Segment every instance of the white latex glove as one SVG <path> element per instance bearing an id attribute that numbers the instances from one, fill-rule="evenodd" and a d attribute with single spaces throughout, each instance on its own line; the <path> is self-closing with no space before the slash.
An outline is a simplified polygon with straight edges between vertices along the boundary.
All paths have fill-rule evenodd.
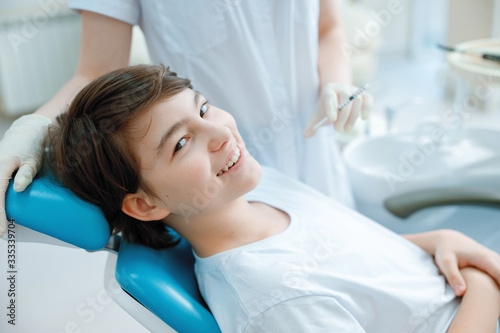
<path id="1" fill-rule="evenodd" d="M 314 126 L 322 121 L 326 117 L 329 119 L 322 126 L 334 124 L 336 131 L 342 131 L 349 132 L 360 115 L 364 121 L 368 116 L 369 112 L 373 106 L 373 98 L 371 94 L 365 91 L 360 95 L 354 99 L 346 106 L 342 110 L 338 111 L 338 107 L 360 88 L 345 84 L 328 83 L 322 88 L 316 109 L 303 133 L 304 137 L 308 138 L 314 136 L 316 133 Z"/>
<path id="2" fill-rule="evenodd" d="M 43 142 L 48 132 L 48 127 L 52 123 L 51 119 L 45 116 L 37 114 L 29 114 L 21 117 L 14 122 L 5 134 L 3 139 L 0 142 L 0 237 L 4 236 L 7 226 L 7 221 L 5 211 L 5 196 L 9 182 L 15 170 L 19 168 L 14 180 L 14 190 L 18 192 L 24 191 L 26 187 L 30 184 L 41 166 L 44 149 Z"/>

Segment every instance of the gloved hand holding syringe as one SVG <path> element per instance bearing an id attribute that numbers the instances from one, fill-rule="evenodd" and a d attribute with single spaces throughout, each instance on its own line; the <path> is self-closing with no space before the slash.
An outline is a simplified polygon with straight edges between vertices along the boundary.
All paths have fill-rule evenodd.
<path id="1" fill-rule="evenodd" d="M 338 84 L 331 84 L 325 85 L 322 90 L 317 107 L 309 123 L 304 131 L 304 137 L 308 138 L 314 136 L 319 128 L 329 122 L 334 123 L 337 130 L 349 132 L 359 116 L 363 119 L 366 119 L 373 104 L 373 100 L 372 95 L 366 92 L 370 85 L 368 81 L 361 88 L 357 89 L 353 86 Z M 337 95 L 341 95 L 343 101 L 340 105 L 338 104 L 339 98 Z M 358 98 L 363 93 L 362 100 Z M 340 113 L 343 109 L 345 113 Z"/>

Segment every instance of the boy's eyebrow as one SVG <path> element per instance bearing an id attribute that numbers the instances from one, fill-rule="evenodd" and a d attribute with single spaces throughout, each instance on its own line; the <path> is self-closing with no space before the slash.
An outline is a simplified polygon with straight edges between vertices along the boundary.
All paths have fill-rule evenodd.
<path id="1" fill-rule="evenodd" d="M 189 118 L 186 117 L 177 122 L 171 127 L 169 129 L 163 136 L 159 144 L 156 148 L 157 152 L 161 151 L 168 140 L 177 132 L 189 122 Z"/>
<path id="2" fill-rule="evenodd" d="M 171 127 L 169 129 L 163 136 L 159 144 L 156 149 L 157 152 L 161 151 L 166 143 L 172 136 L 189 122 L 189 118 L 186 117 L 177 122 Z M 201 95 L 199 92 L 195 91 L 194 100 L 195 108 L 198 104 L 199 98 Z"/>
<path id="3" fill-rule="evenodd" d="M 197 106 L 199 101 L 199 98 L 201 95 L 202 94 L 197 91 L 193 91 L 195 92 L 194 99 L 195 108 Z"/>

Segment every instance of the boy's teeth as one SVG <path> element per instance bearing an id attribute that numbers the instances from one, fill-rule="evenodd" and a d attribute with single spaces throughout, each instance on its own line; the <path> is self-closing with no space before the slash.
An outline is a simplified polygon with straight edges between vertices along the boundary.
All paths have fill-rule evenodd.
<path id="1" fill-rule="evenodd" d="M 231 167 L 238 161 L 241 154 L 240 150 L 237 147 L 236 150 L 234 154 L 224 167 L 217 175 L 218 176 L 227 171 Z"/>

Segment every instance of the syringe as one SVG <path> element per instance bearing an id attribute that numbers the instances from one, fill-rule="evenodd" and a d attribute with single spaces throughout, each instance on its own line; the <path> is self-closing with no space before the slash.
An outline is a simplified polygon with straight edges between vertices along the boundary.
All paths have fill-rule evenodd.
<path id="1" fill-rule="evenodd" d="M 361 94 L 367 89 L 368 89 L 370 85 L 369 83 L 365 83 L 364 85 L 355 92 L 345 101 L 341 104 L 339 105 L 338 110 L 340 111 L 345 107 L 353 100 Z M 313 129 L 315 132 L 328 121 L 328 117 L 324 117 L 321 121 L 314 126 Z"/>

